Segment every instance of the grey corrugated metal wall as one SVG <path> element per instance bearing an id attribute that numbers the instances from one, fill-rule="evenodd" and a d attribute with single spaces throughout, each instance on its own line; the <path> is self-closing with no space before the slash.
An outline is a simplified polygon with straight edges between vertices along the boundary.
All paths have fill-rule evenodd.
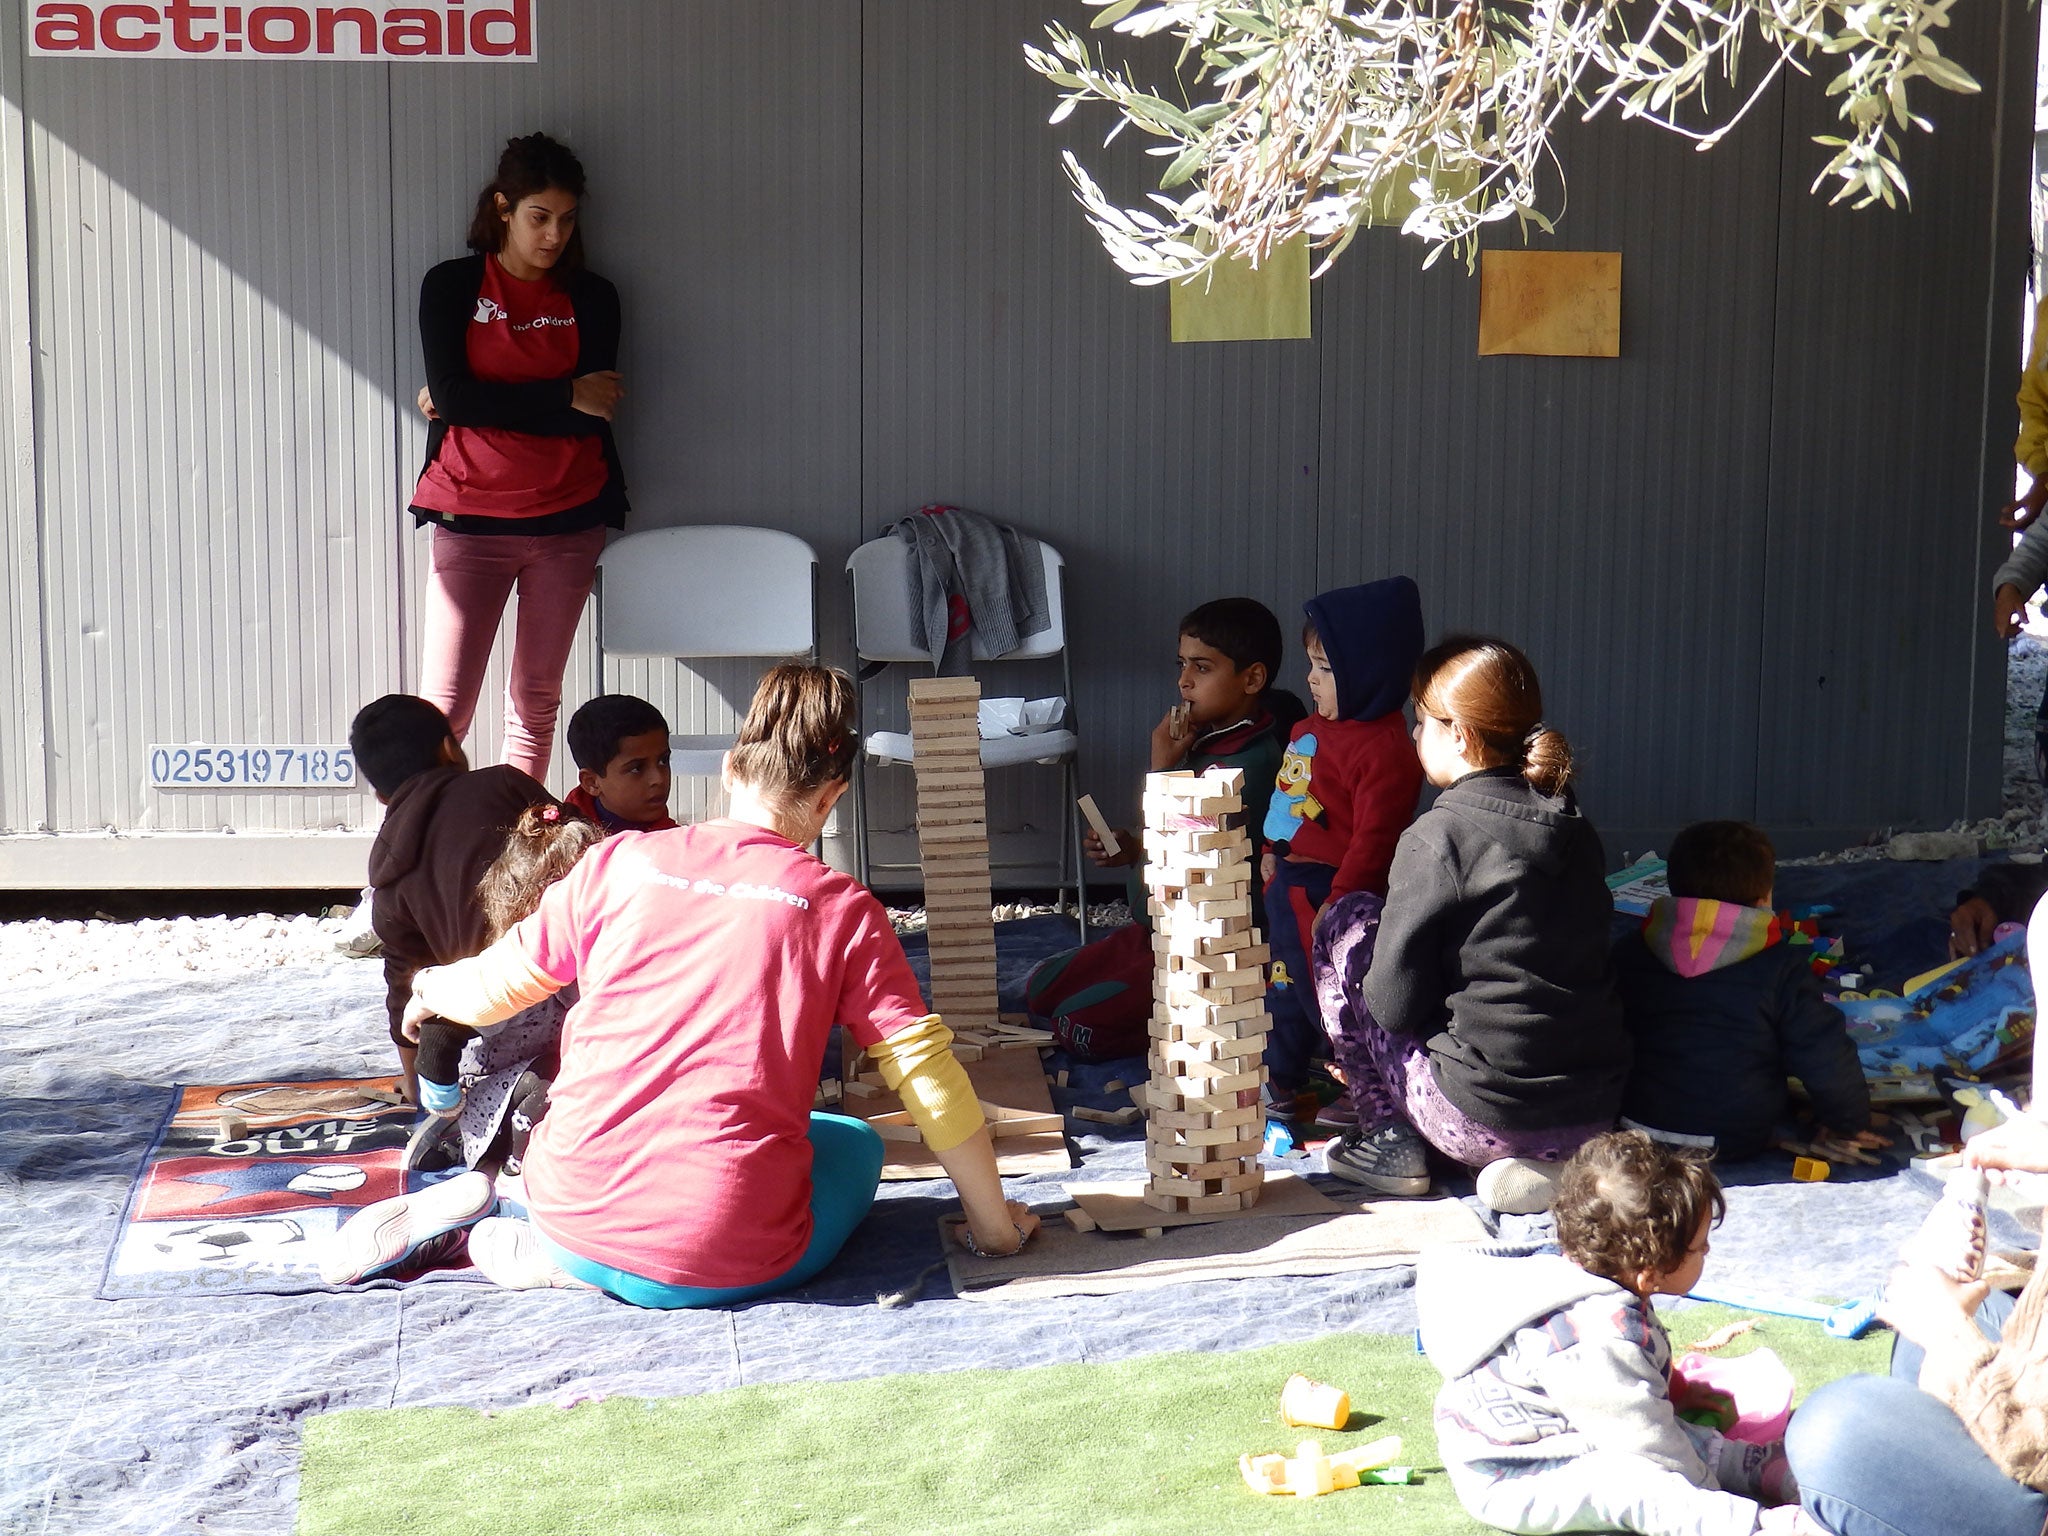
<path id="1" fill-rule="evenodd" d="M 1102 117 L 1046 128 L 1051 92 L 1022 66 L 1018 47 L 1072 0 L 760 0 L 745 7 L 552 1 L 540 7 L 538 67 L 20 61 L 21 8 L 0 8 L 0 84 L 26 124 L 0 115 L 0 181 L 12 227 L 0 275 L 0 332 L 11 340 L 0 439 L 14 707 L 0 722 L 0 827 L 294 830 L 368 819 L 366 797 L 158 794 L 143 787 L 142 746 L 170 738 L 336 740 L 364 697 L 414 680 L 424 542 L 397 520 L 423 445 L 413 308 L 419 274 L 458 247 L 470 198 L 506 134 L 542 125 L 575 143 L 594 177 L 586 224 L 594 263 L 622 288 L 630 398 L 619 428 L 639 525 L 742 520 L 791 528 L 821 552 L 827 654 L 847 660 L 840 569 L 848 549 L 923 501 L 957 501 L 1042 533 L 1069 556 L 1086 780 L 1112 812 L 1132 810 L 1146 731 L 1169 700 L 1174 618 L 1199 598 L 1243 590 L 1290 616 L 1315 588 L 1411 570 L 1433 627 L 1485 625 L 1526 643 L 1587 766 L 1586 801 L 1618 854 L 1698 814 L 1757 814 L 1793 846 L 1993 807 L 2002 674 L 1979 612 L 1994 549 L 1985 511 L 2003 482 L 2024 262 L 2032 28 L 2016 1 L 1957 8 L 1953 52 L 1993 88 L 1976 100 L 1930 96 L 1940 132 L 1909 147 L 1916 211 L 1853 213 L 1808 196 L 1828 107 L 1807 81 L 1777 95 L 1709 156 L 1642 126 L 1603 122 L 1565 136 L 1572 202 L 1555 245 L 1624 253 L 1622 360 L 1476 359 L 1476 282 L 1385 231 L 1366 234 L 1317 288 L 1315 343 L 1172 347 L 1161 293 L 1127 286 L 1072 206 L 1056 157 L 1065 142 L 1134 193 L 1135 145 L 1101 151 Z M 649 693 L 683 729 L 715 729 L 745 697 L 748 668 L 618 663 L 606 682 Z M 1018 775 L 996 799 L 1007 827 L 1048 829 L 1061 811 L 1048 776 Z M 588 638 L 570 663 L 570 706 L 594 686 Z M 496 755 L 495 675 L 472 749 Z M 877 817 L 900 827 L 907 803 L 885 785 Z"/>

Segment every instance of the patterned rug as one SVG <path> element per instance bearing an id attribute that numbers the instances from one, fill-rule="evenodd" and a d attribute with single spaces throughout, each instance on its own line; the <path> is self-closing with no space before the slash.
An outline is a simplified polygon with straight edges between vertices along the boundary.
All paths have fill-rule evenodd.
<path id="1" fill-rule="evenodd" d="M 389 1078 L 173 1087 L 169 1107 L 133 1182 L 97 1294 L 104 1300 L 164 1296 L 277 1294 L 384 1287 L 419 1278 L 482 1280 L 469 1268 L 394 1272 L 353 1287 L 330 1287 L 320 1277 L 317 1257 L 322 1241 L 359 1208 L 402 1192 L 401 1157 L 414 1117 Z M 415 1175 L 414 1187 L 446 1175 Z"/>

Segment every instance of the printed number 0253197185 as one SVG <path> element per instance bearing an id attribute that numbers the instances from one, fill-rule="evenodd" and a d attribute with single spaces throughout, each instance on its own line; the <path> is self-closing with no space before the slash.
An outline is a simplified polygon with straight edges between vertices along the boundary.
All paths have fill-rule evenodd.
<path id="1" fill-rule="evenodd" d="M 152 788 L 268 789 L 303 788 L 350 791 L 360 787 L 352 751 L 347 746 L 290 744 L 266 745 L 190 743 L 152 746 L 148 753 L 149 783 Z"/>

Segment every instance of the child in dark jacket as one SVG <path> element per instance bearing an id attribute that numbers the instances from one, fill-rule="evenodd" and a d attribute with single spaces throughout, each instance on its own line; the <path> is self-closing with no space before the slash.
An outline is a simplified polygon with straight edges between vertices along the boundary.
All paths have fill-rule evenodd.
<path id="1" fill-rule="evenodd" d="M 1423 777 L 1402 707 L 1424 641 L 1419 592 L 1412 578 L 1400 576 L 1322 594 L 1305 604 L 1309 683 L 1314 712 L 1293 729 L 1263 824 L 1269 851 L 1261 861 L 1266 927 L 1272 950 L 1268 1007 L 1273 1021 L 1266 1054 L 1271 1115 L 1297 1123 L 1314 1119 L 1318 1108 L 1307 1084 L 1313 1060 L 1329 1049 L 1312 988 L 1309 949 L 1318 915 L 1328 903 L 1358 891 L 1383 898 L 1396 843 L 1413 816 Z"/>
<path id="2" fill-rule="evenodd" d="M 1788 1112 L 1787 1076 L 1799 1078 L 1812 1100 L 1822 1139 L 1847 1139 L 1858 1145 L 1885 1144 L 1870 1133 L 1869 1088 L 1841 1014 L 1826 1001 L 1802 951 L 1785 945 L 1771 901 L 1775 875 L 1774 849 L 1763 829 L 1734 820 L 1688 826 L 1670 844 L 1667 876 L 1671 894 L 1654 902 L 1641 930 L 1618 942 L 1613 953 L 1625 1021 L 1634 1042 L 1634 1057 L 1621 1112 L 1649 1131 L 1712 1139 L 1722 1159 L 1748 1159 L 1770 1146 Z"/>
<path id="3" fill-rule="evenodd" d="M 414 1044 L 400 1029 L 416 970 L 477 954 L 488 941 L 487 920 L 477 897 L 478 882 L 504 849 L 509 832 L 527 806 L 554 803 L 546 790 L 526 773 L 506 765 L 471 771 L 445 715 L 431 703 L 409 695 L 387 695 L 363 707 L 350 726 L 350 743 L 360 769 L 387 811 L 368 858 L 373 926 L 384 956 L 389 1031 L 399 1056 L 409 1099 L 418 1102 Z"/>
<path id="4" fill-rule="evenodd" d="M 1609 949 L 1611 908 L 1602 843 L 1570 792 L 1571 752 L 1563 736 L 1543 723 L 1541 687 L 1526 655 L 1501 639 L 1453 635 L 1425 653 L 1414 674 L 1417 750 L 1426 776 L 1444 792 L 1398 840 L 1383 914 L 1362 895 L 1332 905 L 1316 941 L 1317 988 L 1359 1116 L 1359 1126 L 1328 1149 L 1328 1171 L 1384 1194 L 1423 1194 L 1430 1188 L 1426 1145 L 1480 1172 L 1478 1193 L 1496 1210 L 1528 1213 L 1547 1207 L 1556 1164 L 1616 1121 L 1630 1050 L 1614 991 Z"/>

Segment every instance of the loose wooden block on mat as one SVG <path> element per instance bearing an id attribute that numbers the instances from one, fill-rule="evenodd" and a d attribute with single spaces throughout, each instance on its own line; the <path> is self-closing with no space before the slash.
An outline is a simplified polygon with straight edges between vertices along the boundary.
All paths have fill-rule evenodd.
<path id="1" fill-rule="evenodd" d="M 1019 1257 L 982 1261 L 948 1244 L 948 1267 L 956 1295 L 963 1299 L 1011 1301 L 1043 1300 L 1063 1296 L 1117 1294 L 1170 1285 L 1185 1288 L 1215 1280 L 1269 1276 L 1330 1275 L 1413 1263 L 1419 1250 L 1440 1244 L 1484 1241 L 1485 1229 L 1461 1201 L 1383 1201 L 1363 1208 L 1343 1207 L 1336 1214 L 1276 1215 L 1266 1205 L 1223 1217 L 1175 1218 L 1151 1211 L 1146 1225 L 1162 1234 L 1154 1242 L 1140 1241 L 1132 1230 L 1115 1234 L 1081 1231 L 1075 1218 L 1086 1210 L 1066 1213 L 1067 1221 L 1048 1223 Z"/>
<path id="2" fill-rule="evenodd" d="M 1234 1213 L 1187 1210 L 1161 1210 L 1143 1202 L 1144 1183 L 1118 1183 L 1065 1185 L 1065 1192 L 1105 1232 L 1122 1232 L 1227 1219 Z M 1243 1213 L 1264 1216 L 1338 1216 L 1353 1208 L 1337 1204 L 1294 1174 L 1274 1173 L 1266 1178 L 1257 1206 Z"/>
<path id="3" fill-rule="evenodd" d="M 1036 1050 L 996 1050 L 963 1067 L 980 1099 L 1020 1112 L 1051 1115 L 1055 1112 Z M 995 1145 L 999 1172 L 1007 1176 L 1068 1171 L 1074 1166 L 1063 1133 L 1057 1129 L 1000 1138 Z M 883 1180 L 900 1181 L 942 1178 L 946 1176 L 936 1158 L 925 1145 L 886 1141 Z M 901 1110 L 901 1100 L 885 1090 L 847 1110 L 864 1118 Z"/>

